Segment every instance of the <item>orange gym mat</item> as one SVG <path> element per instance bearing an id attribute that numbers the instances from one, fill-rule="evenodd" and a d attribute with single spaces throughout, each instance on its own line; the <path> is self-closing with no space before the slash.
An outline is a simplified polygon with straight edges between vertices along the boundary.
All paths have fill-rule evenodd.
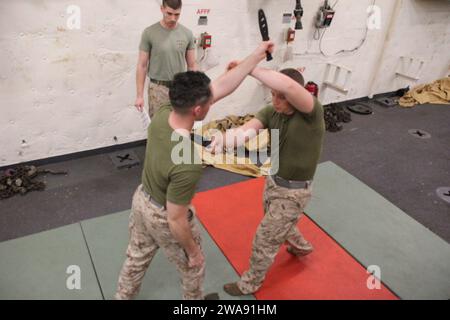
<path id="1" fill-rule="evenodd" d="M 367 283 L 369 275 L 364 267 L 360 264 L 313 222 L 306 215 L 300 219 L 299 227 L 306 238 L 312 243 L 315 249 L 313 253 L 303 258 L 296 258 L 287 253 L 284 244 L 281 248 L 270 270 L 262 287 L 255 295 L 257 299 L 290 300 L 294 299 L 303 300 L 321 299 L 332 300 L 346 299 L 357 300 L 366 300 L 399 299 L 382 284 L 381 289 L 368 290 Z M 221 250 L 240 275 L 248 268 L 253 236 L 263 215 L 262 196 L 264 184 L 264 177 L 204 192 L 198 193 L 193 202 L 196 208 L 198 217 Z"/>

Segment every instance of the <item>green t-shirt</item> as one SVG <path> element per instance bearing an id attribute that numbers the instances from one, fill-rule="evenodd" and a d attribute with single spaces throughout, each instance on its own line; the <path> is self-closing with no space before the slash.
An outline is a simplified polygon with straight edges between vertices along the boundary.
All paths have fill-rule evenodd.
<path id="1" fill-rule="evenodd" d="M 148 76 L 153 79 L 164 81 L 171 81 L 176 73 L 187 71 L 186 56 L 186 51 L 195 48 L 193 33 L 187 28 L 180 24 L 173 30 L 164 28 L 159 22 L 145 29 L 142 35 L 139 50 L 150 53 L 150 60 L 148 72 Z"/>
<path id="2" fill-rule="evenodd" d="M 159 204 L 165 205 L 167 200 L 175 204 L 182 205 L 189 205 L 195 194 L 195 188 L 201 176 L 202 170 L 201 160 L 195 152 L 195 148 L 190 138 L 185 138 L 184 142 L 188 149 L 182 149 L 180 142 L 183 138 L 172 129 L 168 123 L 169 115 L 172 110 L 171 106 L 164 106 L 156 112 L 148 129 L 148 136 L 145 160 L 142 178 L 142 183 L 146 192 L 150 194 Z M 180 164 L 178 157 L 182 157 L 186 156 L 185 162 Z M 176 158 L 172 157 L 173 152 Z M 183 151 L 188 150 L 187 154 Z M 197 159 L 197 163 L 193 162 Z"/>
<path id="3" fill-rule="evenodd" d="M 267 106 L 257 113 L 256 118 L 261 121 L 264 126 L 269 129 L 279 129 L 279 169 L 276 175 L 288 180 L 304 181 L 313 179 L 320 156 L 322 150 L 323 138 L 325 130 L 325 125 L 323 115 L 323 107 L 319 101 L 315 99 L 313 112 L 306 114 L 296 110 L 296 112 L 290 116 L 279 113 L 274 110 L 273 106 Z M 271 150 L 275 154 L 277 150 Z"/>

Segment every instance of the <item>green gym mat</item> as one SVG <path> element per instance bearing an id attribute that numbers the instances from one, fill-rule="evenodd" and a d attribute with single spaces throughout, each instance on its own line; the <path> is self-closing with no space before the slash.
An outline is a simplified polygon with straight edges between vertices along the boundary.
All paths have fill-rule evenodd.
<path id="1" fill-rule="evenodd" d="M 332 162 L 326 162 L 319 165 L 313 185 L 313 197 L 311 202 L 305 210 L 306 214 L 360 262 L 366 267 L 374 265 L 380 267 L 382 281 L 393 291 L 403 299 L 450 299 L 450 245 L 363 183 Z"/>
<path id="2" fill-rule="evenodd" d="M 44 299 L 52 300 L 57 299 L 71 300 L 84 299 L 102 299 L 102 297 L 79 223 L 32 235 L 0 243 L 0 299 L 4 300 L 23 299 L 27 300 Z M 75 277 L 79 274 L 80 290 L 77 289 L 77 281 Z M 76 266 L 80 269 L 67 269 L 71 266 Z"/>
<path id="3" fill-rule="evenodd" d="M 106 299 L 112 299 L 116 289 L 118 276 L 125 258 L 125 253 L 128 242 L 128 223 L 129 211 L 123 212 L 89 220 L 83 221 L 82 225 L 97 273 L 99 281 Z M 143 281 L 140 293 L 135 299 L 157 300 L 170 299 L 181 299 L 181 288 L 177 271 L 160 249 L 151 263 Z M 204 288 L 204 293 L 218 292 L 221 299 L 253 300 L 254 296 L 232 297 L 225 293 L 222 288 L 223 284 L 238 280 L 238 275 L 199 222 L 203 243 L 206 262 L 206 274 Z"/>

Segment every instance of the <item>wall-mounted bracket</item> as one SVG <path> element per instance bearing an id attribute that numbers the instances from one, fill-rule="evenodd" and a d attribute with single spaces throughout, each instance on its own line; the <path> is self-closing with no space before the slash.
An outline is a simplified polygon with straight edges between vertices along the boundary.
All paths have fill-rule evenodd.
<path id="1" fill-rule="evenodd" d="M 333 89 L 346 94 L 349 92 L 348 85 L 349 85 L 352 73 L 352 70 L 342 66 L 330 63 L 327 63 L 324 80 L 323 84 Z M 331 81 L 330 76 L 333 76 Z M 334 76 L 333 74 L 334 71 Z"/>
<path id="2" fill-rule="evenodd" d="M 425 63 L 425 61 L 421 59 L 410 57 L 400 56 L 401 62 L 401 70 L 396 72 L 396 75 L 410 80 L 415 81 L 419 80 L 420 78 L 419 76 L 422 70 Z"/>

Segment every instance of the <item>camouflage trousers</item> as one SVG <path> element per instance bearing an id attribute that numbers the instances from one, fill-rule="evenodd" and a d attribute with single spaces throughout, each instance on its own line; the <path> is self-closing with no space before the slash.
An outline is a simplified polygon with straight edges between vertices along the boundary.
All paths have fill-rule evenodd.
<path id="1" fill-rule="evenodd" d="M 203 284 L 205 272 L 205 265 L 198 267 L 192 268 L 188 266 L 188 259 L 184 250 L 175 239 L 172 235 L 167 220 L 167 211 L 152 204 L 140 185 L 133 196 L 132 209 L 129 222 L 129 229 L 130 233 L 129 244 L 126 253 L 126 258 L 119 276 L 117 291 L 115 297 L 117 299 L 130 299 L 137 295 L 146 271 L 148 267 L 160 247 L 163 250 L 169 261 L 175 265 L 181 277 L 181 284 L 183 291 L 183 299 L 203 299 Z M 201 247 L 201 239 L 198 227 L 196 223 L 194 207 L 190 206 L 190 213 L 189 222 L 194 239 Z"/>
<path id="2" fill-rule="evenodd" d="M 249 270 L 244 272 L 237 284 L 239 288 L 244 294 L 248 294 L 256 292 L 261 286 L 265 278 L 266 273 L 272 264 L 282 244 L 285 242 L 294 247 L 300 249 L 311 246 L 304 238 L 297 228 L 297 224 L 304 209 L 311 198 L 312 190 L 311 185 L 306 189 L 290 189 L 278 186 L 269 175 L 266 179 L 263 202 L 265 215 L 258 227 L 253 242 Z"/>
<path id="3" fill-rule="evenodd" d="M 149 117 L 152 118 L 153 116 L 161 107 L 170 103 L 169 95 L 169 91 L 168 87 L 151 82 L 149 83 L 148 92 Z"/>

